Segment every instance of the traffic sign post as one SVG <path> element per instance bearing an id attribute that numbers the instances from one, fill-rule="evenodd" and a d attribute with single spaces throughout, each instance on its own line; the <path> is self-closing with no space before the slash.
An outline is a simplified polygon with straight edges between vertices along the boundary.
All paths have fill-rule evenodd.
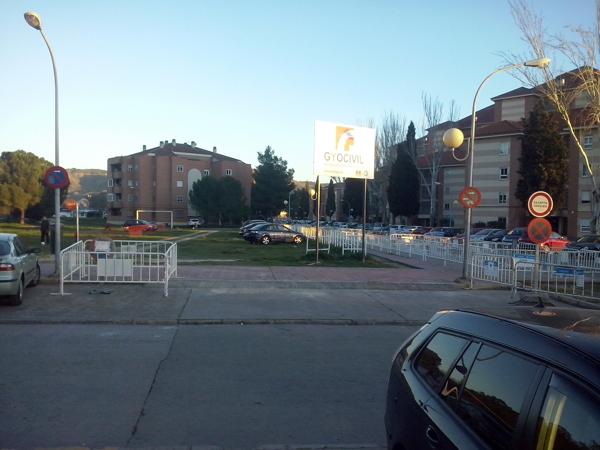
<path id="1" fill-rule="evenodd" d="M 548 220 L 540 217 L 537 217 L 530 221 L 527 230 L 529 239 L 536 245 L 535 258 L 535 266 L 533 284 L 534 290 L 539 290 L 540 276 L 540 244 L 541 244 L 549 239 L 552 232 L 552 226 Z M 543 207 L 548 210 L 548 204 Z"/>

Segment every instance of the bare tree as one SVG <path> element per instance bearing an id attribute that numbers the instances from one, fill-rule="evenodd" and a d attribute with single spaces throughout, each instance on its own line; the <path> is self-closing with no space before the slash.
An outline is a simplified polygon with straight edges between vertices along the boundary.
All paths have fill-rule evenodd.
<path id="1" fill-rule="evenodd" d="M 437 190 L 440 166 L 445 147 L 442 140 L 442 135 L 444 130 L 437 128 L 444 123 L 448 123 L 448 129 L 458 119 L 459 111 L 457 106 L 454 100 L 450 101 L 446 113 L 444 105 L 437 97 L 435 99 L 426 93 L 422 93 L 421 97 L 424 116 L 422 126 L 422 135 L 427 136 L 426 149 L 424 156 L 427 160 L 427 168 L 419 171 L 422 183 L 425 187 L 430 199 L 430 224 L 434 225 L 435 218 L 437 217 Z M 420 167 L 417 163 L 417 153 L 415 148 L 413 158 L 416 167 Z"/>
<path id="2" fill-rule="evenodd" d="M 591 178 L 593 190 L 592 201 L 592 221 L 590 225 L 593 232 L 598 233 L 600 226 L 600 197 L 598 176 L 590 162 L 590 150 L 584 149 L 582 136 L 600 123 L 600 73 L 595 69 L 600 53 L 600 0 L 596 1 L 596 21 L 594 29 L 574 28 L 570 37 L 555 35 L 547 35 L 544 28 L 543 18 L 532 9 L 526 0 L 509 0 L 513 17 L 529 49 L 527 55 L 504 55 L 509 63 L 521 62 L 525 59 L 540 58 L 555 55 L 567 61 L 573 70 L 565 73 L 559 68 L 548 67 L 541 71 L 517 70 L 514 74 L 523 83 L 535 88 L 540 95 L 553 106 L 565 123 L 565 128 L 583 159 Z M 576 109 L 580 101 L 583 107 Z"/>
<path id="3" fill-rule="evenodd" d="M 396 153 L 397 145 L 404 140 L 406 132 L 406 119 L 391 111 L 385 113 L 382 119 L 380 127 L 377 128 L 377 133 L 375 151 L 375 178 L 373 183 L 371 183 L 373 196 L 371 205 L 375 206 L 379 211 L 385 222 L 389 222 L 389 210 L 387 193 L 391 168 L 396 158 Z"/>

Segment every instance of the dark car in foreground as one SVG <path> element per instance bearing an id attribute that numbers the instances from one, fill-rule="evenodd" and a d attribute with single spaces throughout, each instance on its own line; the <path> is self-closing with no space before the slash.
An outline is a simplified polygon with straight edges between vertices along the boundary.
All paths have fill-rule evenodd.
<path id="1" fill-rule="evenodd" d="M 600 235 L 590 234 L 592 235 L 586 235 L 581 237 L 574 242 L 571 242 L 567 244 L 566 248 L 570 250 L 584 251 L 587 250 L 600 251 Z"/>
<path id="2" fill-rule="evenodd" d="M 244 235 L 245 239 L 252 243 L 259 243 L 265 245 L 281 242 L 287 243 L 300 244 L 304 242 L 306 238 L 303 234 L 292 230 L 282 225 L 278 224 L 266 223 L 267 224 L 258 225 L 252 228 L 249 232 Z"/>
<path id="3" fill-rule="evenodd" d="M 41 274 L 38 258 L 39 249 L 27 249 L 22 241 L 17 235 L 0 233 L 0 296 L 8 296 L 8 303 L 13 306 L 22 304 L 24 293 L 24 288 L 28 286 L 34 286 L 39 283 Z"/>
<path id="4" fill-rule="evenodd" d="M 600 446 L 600 312 L 591 310 L 550 308 L 521 308 L 508 310 L 500 316 L 464 311 L 445 311 L 438 313 L 424 326 L 404 343 L 393 360 L 388 387 L 385 420 L 388 450 L 451 449 L 469 450 L 482 449 L 597 450 Z"/>

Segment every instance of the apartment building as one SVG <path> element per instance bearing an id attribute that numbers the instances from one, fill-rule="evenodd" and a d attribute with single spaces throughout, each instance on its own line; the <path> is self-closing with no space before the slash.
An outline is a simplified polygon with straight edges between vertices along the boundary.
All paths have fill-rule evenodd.
<path id="1" fill-rule="evenodd" d="M 527 225 L 530 218 L 522 204 L 515 196 L 519 175 L 519 158 L 521 154 L 522 119 L 527 117 L 541 97 L 539 89 L 521 87 L 491 98 L 493 104 L 477 111 L 473 183 L 482 193 L 482 204 L 473 210 L 472 223 L 510 228 Z M 458 161 L 446 148 L 439 164 L 435 180 L 431 181 L 432 152 L 440 146 L 434 145 L 448 128 L 457 127 L 463 131 L 465 138 L 463 146 L 454 152 L 458 158 L 464 157 L 470 135 L 471 116 L 467 116 L 454 123 L 443 123 L 431 129 L 420 141 L 418 166 L 425 178 L 421 191 L 421 206 L 418 218 L 420 223 L 429 224 L 431 220 L 428 191 L 424 185 L 433 186 L 436 191 L 436 212 L 433 218 L 434 224 L 464 227 L 464 210 L 458 202 L 458 195 L 467 183 L 466 161 Z M 564 204 L 558 204 L 548 218 L 556 231 L 574 238 L 590 231 L 592 192 L 592 181 L 580 153 L 564 128 L 563 133 L 569 145 L 569 159 L 565 169 L 568 173 L 567 200 Z M 593 168 L 600 169 L 600 152 L 598 128 L 591 129 L 577 126 L 581 141 L 591 157 Z M 574 113 L 585 106 L 585 99 L 577 99 L 572 106 Z M 568 73 L 561 76 L 569 77 Z"/>
<path id="2" fill-rule="evenodd" d="M 238 159 L 219 154 L 215 146 L 211 152 L 197 147 L 195 142 L 180 144 L 174 138 L 171 142 L 161 141 L 158 147 L 147 149 L 144 144 L 143 151 L 126 156 L 111 157 L 107 161 L 107 183 L 108 223 L 118 224 L 136 216 L 136 211 L 144 211 L 139 217 L 165 224 L 171 220 L 171 214 L 175 224 L 185 224 L 190 216 L 197 216 L 197 212 L 189 205 L 189 193 L 194 182 L 206 176 L 222 177 L 231 175 L 242 184 L 246 203 L 250 203 L 252 176 L 252 167 Z"/>

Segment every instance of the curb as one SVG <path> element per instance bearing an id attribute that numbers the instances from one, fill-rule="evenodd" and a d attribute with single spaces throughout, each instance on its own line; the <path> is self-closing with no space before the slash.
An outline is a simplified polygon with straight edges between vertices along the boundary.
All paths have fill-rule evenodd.
<path id="1" fill-rule="evenodd" d="M 582 300 L 578 298 L 571 296 L 563 294 L 556 294 L 552 293 L 547 296 L 553 300 L 565 303 L 582 308 L 587 309 L 600 310 L 600 304 L 594 302 Z"/>
<path id="2" fill-rule="evenodd" d="M 462 285 L 449 282 L 405 282 L 401 283 L 374 281 L 333 281 L 329 282 L 317 281 L 273 280 L 216 280 L 218 281 L 208 280 L 176 279 L 170 283 L 170 287 L 191 288 L 230 288 L 281 289 L 354 289 L 377 290 L 418 290 L 422 291 L 443 290 L 447 291 L 465 289 Z"/>
<path id="3" fill-rule="evenodd" d="M 81 319 L 0 319 L 0 325 L 122 325 L 161 326 L 198 325 L 308 325 L 335 326 L 421 326 L 428 320 L 371 320 L 341 319 L 277 319 L 260 318 L 256 319 L 113 319 L 115 320 Z"/>

